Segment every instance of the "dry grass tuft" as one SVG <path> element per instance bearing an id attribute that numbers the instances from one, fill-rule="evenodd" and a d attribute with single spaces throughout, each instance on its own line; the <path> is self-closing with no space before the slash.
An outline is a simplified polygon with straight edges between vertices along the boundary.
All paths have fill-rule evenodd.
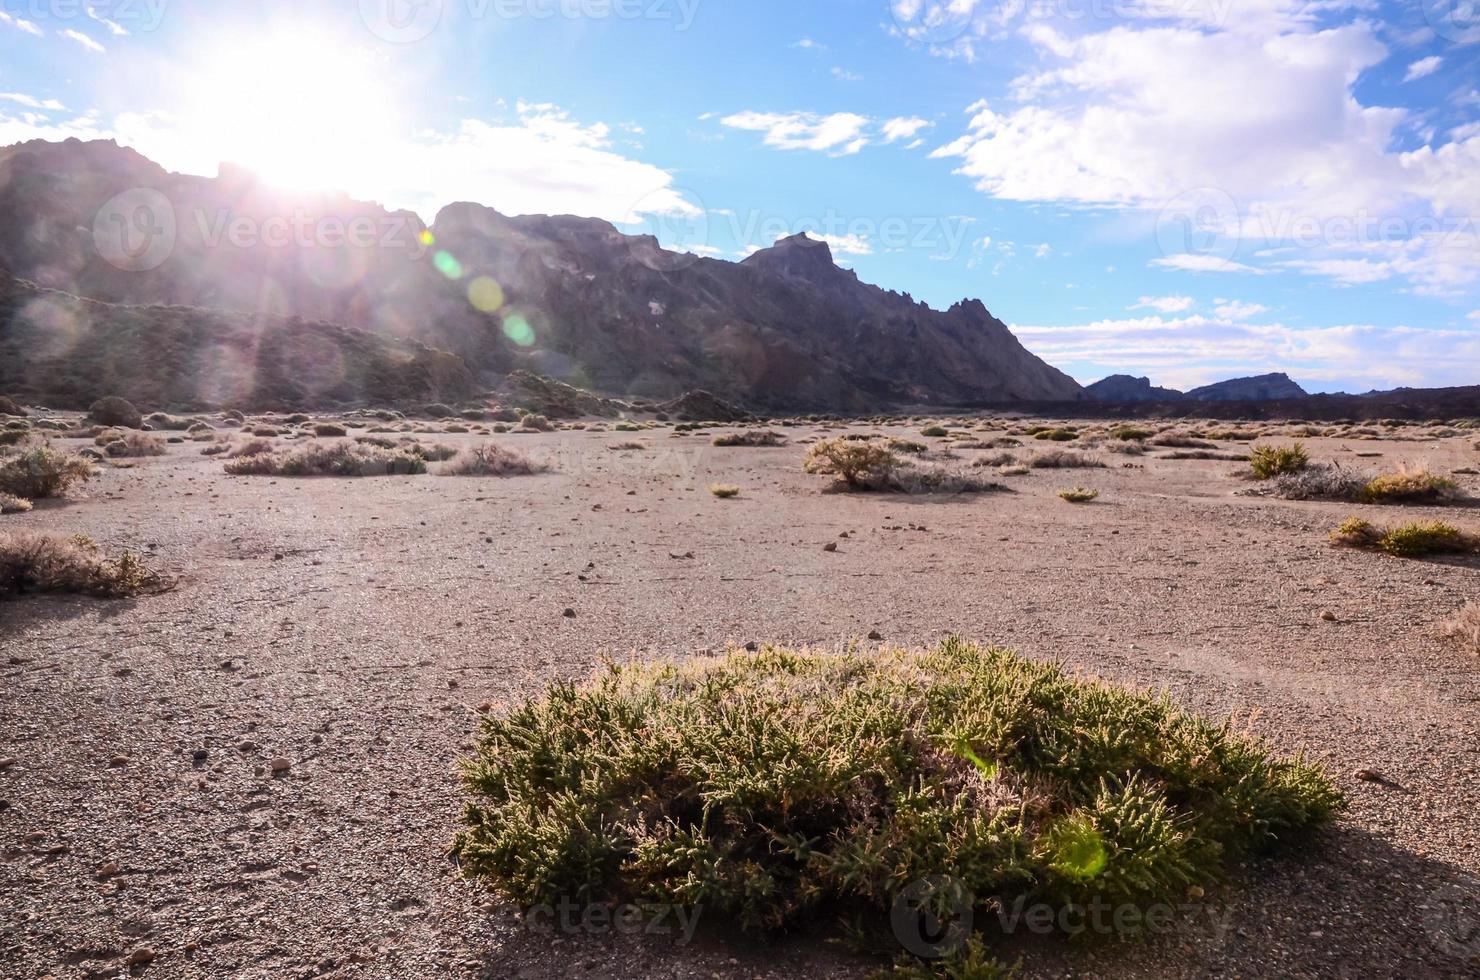
<path id="1" fill-rule="evenodd" d="M 1360 495 L 1364 502 L 1379 504 L 1449 503 L 1466 497 L 1460 487 L 1451 479 L 1433 474 L 1421 467 L 1411 468 L 1404 466 L 1396 473 L 1380 475 L 1366 483 Z"/>
<path id="2" fill-rule="evenodd" d="M 1296 473 L 1310 466 L 1310 459 L 1301 443 L 1297 442 L 1287 448 L 1267 445 L 1256 445 L 1252 447 L 1250 463 L 1252 472 L 1256 479 L 1267 480 L 1278 476 Z"/>
<path id="3" fill-rule="evenodd" d="M 104 453 L 111 458 L 137 458 L 163 456 L 166 452 L 165 442 L 160 438 L 141 431 L 131 430 L 103 444 Z"/>
<path id="4" fill-rule="evenodd" d="M 1071 450 L 1048 450 L 1036 454 L 1028 461 L 1028 465 L 1035 469 L 1098 468 L 1105 468 L 1105 463 L 1095 457 Z"/>
<path id="5" fill-rule="evenodd" d="M 1377 550 L 1401 557 L 1421 557 L 1431 554 L 1465 554 L 1480 551 L 1480 538 L 1442 522 L 1416 522 L 1383 529 L 1361 518 L 1349 518 L 1330 536 L 1333 545 L 1369 550 Z"/>
<path id="6" fill-rule="evenodd" d="M 1473 654 L 1480 655 L 1480 603 L 1470 601 L 1440 626 L 1441 635 L 1457 642 Z"/>
<path id="7" fill-rule="evenodd" d="M 740 496 L 742 489 L 738 485 L 722 484 L 713 484 L 708 487 L 708 491 L 717 498 L 722 499 L 732 499 Z"/>
<path id="8" fill-rule="evenodd" d="M 533 475 L 546 472 L 551 468 L 546 464 L 535 462 L 517 451 L 489 443 L 461 451 L 437 470 L 438 476 L 474 477 L 489 476 L 498 477 Z"/>
<path id="9" fill-rule="evenodd" d="M 0 493 L 0 515 L 30 512 L 33 506 L 30 500 L 8 494 Z"/>
<path id="10" fill-rule="evenodd" d="M 320 422 L 313 425 L 313 432 L 316 437 L 326 438 L 339 437 L 344 437 L 348 435 L 348 431 L 345 426 L 337 423 L 327 422 Z"/>
<path id="11" fill-rule="evenodd" d="M 168 589 L 172 583 L 146 567 L 130 552 L 125 551 L 116 559 L 108 559 L 90 538 L 80 535 L 71 538 L 35 532 L 0 532 L 0 597 L 42 592 L 83 594 L 103 598 L 120 598 Z"/>
<path id="12" fill-rule="evenodd" d="M 1100 496 L 1099 490 L 1076 487 L 1076 488 L 1060 491 L 1058 496 L 1067 502 L 1078 504 L 1092 502 Z"/>

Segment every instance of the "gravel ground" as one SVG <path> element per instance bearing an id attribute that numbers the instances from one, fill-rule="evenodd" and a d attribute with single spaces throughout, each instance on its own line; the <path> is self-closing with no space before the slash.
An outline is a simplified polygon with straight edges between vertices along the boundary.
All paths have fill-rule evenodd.
<path id="1" fill-rule="evenodd" d="M 1280 750 L 1325 761 L 1351 802 L 1337 829 L 1306 852 L 1253 868 L 1208 897 L 1176 932 L 1152 943 L 1067 943 L 1014 934 L 1006 948 L 1031 976 L 1480 976 L 1480 660 L 1438 638 L 1433 625 L 1480 592 L 1480 561 L 1402 561 L 1328 548 L 1325 534 L 1355 508 L 1237 496 L 1236 463 L 1107 457 L 1115 468 L 1003 478 L 1015 492 L 954 499 L 828 494 L 798 467 L 802 447 L 723 449 L 660 430 L 636 434 L 569 431 L 497 438 L 555 462 L 556 473 L 520 479 L 389 478 L 349 481 L 228 477 L 192 443 L 104 475 L 71 499 L 0 520 L 5 527 L 88 533 L 109 549 L 134 548 L 182 581 L 173 593 L 126 602 L 33 597 L 0 604 L 0 969 L 4 977 L 587 977 L 864 978 L 878 965 L 806 936 L 769 948 L 727 937 L 711 922 L 689 943 L 674 932 L 619 937 L 599 928 L 529 929 L 457 872 L 444 853 L 461 816 L 457 761 L 470 749 L 480 712 L 536 692 L 553 677 L 583 678 L 601 658 L 686 654 L 754 641 L 830 646 L 878 632 L 890 643 L 915 646 L 955 632 L 1121 682 L 1167 689 L 1190 707 L 1252 728 Z M 1469 443 L 1312 441 L 1314 457 L 1351 461 L 1358 450 L 1448 470 L 1477 462 Z M 1066 505 L 1055 492 L 1084 482 L 1103 491 L 1095 504 Z M 742 485 L 742 497 L 722 502 L 704 490 L 713 481 Z M 1480 511 L 1448 511 L 1448 519 L 1480 531 Z M 1435 516 L 1439 511 L 1402 507 L 1379 517 Z M 646 451 L 612 452 L 611 444 L 637 439 Z"/>

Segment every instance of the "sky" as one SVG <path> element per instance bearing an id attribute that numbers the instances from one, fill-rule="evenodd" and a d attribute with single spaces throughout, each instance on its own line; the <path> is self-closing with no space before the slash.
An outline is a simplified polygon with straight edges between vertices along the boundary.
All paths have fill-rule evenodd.
<path id="1" fill-rule="evenodd" d="M 1122 372 L 1181 388 L 1278 369 L 1316 392 L 1480 383 L 1480 0 L 835 0 L 260 0 L 252 4 L 174 0 L 0 0 L 0 146 L 30 139 L 113 138 L 175 171 L 212 175 L 228 160 L 286 186 L 335 188 L 431 219 L 447 203 L 470 199 L 508 213 L 568 213 L 600 217 L 690 253 L 733 261 L 798 231 L 820 238 L 861 278 L 943 308 L 978 297 L 1036 353 L 1085 383 Z"/>

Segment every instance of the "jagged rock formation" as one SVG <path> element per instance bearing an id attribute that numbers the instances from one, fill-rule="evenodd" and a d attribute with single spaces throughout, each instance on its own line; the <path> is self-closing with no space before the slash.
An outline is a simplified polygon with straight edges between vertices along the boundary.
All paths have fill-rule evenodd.
<path id="1" fill-rule="evenodd" d="M 1121 403 L 1172 401 L 1186 397 L 1178 390 L 1153 386 L 1147 377 L 1138 378 L 1127 375 L 1113 375 L 1085 387 L 1086 394 L 1098 401 Z"/>
<path id="2" fill-rule="evenodd" d="M 1079 385 L 1028 352 L 979 300 L 964 301 L 941 313 L 905 295 L 868 285 L 834 263 L 827 245 L 797 236 L 736 263 L 668 253 L 652 237 L 624 235 L 605 221 L 564 216 L 511 217 L 475 204 L 451 204 L 427 230 L 416 217 L 332 194 L 287 195 L 226 167 L 215 180 L 171 174 L 136 153 L 107 142 L 33 142 L 0 150 L 0 263 L 41 286 L 109 302 L 202 308 L 333 323 L 456 353 L 488 387 L 519 368 L 609 396 L 660 402 L 700 388 L 727 402 L 774 410 L 875 411 L 891 405 L 959 405 L 1079 399 Z M 131 272 L 99 251 L 136 219 L 173 227 L 169 252 L 156 266 Z M 140 214 L 129 197 L 122 217 L 106 206 L 119 193 L 141 188 L 156 195 L 151 211 Z M 217 371 L 209 359 L 170 370 Z M 294 396 L 317 391 L 323 381 L 309 378 Z"/>

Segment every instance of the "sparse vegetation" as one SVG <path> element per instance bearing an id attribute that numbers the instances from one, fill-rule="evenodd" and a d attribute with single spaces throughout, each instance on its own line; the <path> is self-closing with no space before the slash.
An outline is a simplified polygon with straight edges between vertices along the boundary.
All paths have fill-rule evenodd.
<path id="1" fill-rule="evenodd" d="M 545 416 L 531 413 L 523 416 L 514 432 L 548 432 L 554 429 L 553 423 Z"/>
<path id="2" fill-rule="evenodd" d="M 1272 487 L 1276 496 L 1292 500 L 1325 500 L 1354 502 L 1360 500 L 1368 481 L 1366 477 L 1343 468 L 1336 464 L 1312 464 L 1296 472 L 1279 475 L 1273 478 Z"/>
<path id="3" fill-rule="evenodd" d="M 344 437 L 348 435 L 348 431 L 345 426 L 337 423 L 329 422 L 320 422 L 313 425 L 314 436 L 319 437 L 328 438 L 335 437 Z"/>
<path id="4" fill-rule="evenodd" d="M 1072 429 L 1060 428 L 1042 430 L 1032 433 L 1034 438 L 1039 441 L 1068 442 L 1079 439 L 1079 433 Z"/>
<path id="5" fill-rule="evenodd" d="M 1143 441 L 1149 439 L 1155 434 L 1150 430 L 1129 426 L 1121 426 L 1111 430 L 1111 437 L 1117 440 L 1130 442 L 1135 441 Z"/>
<path id="6" fill-rule="evenodd" d="M 1057 495 L 1068 503 L 1087 503 L 1096 500 L 1100 495 L 1099 490 L 1076 487 L 1077 488 L 1063 490 Z"/>
<path id="7" fill-rule="evenodd" d="M 1033 469 L 1101 468 L 1106 468 L 1101 460 L 1083 453 L 1070 450 L 1049 450 L 1035 454 L 1027 463 Z"/>
<path id="8" fill-rule="evenodd" d="M 770 430 L 748 430 L 739 432 L 729 433 L 715 437 L 711 443 L 717 447 L 763 447 L 780 446 L 786 444 L 786 437 L 780 433 Z"/>
<path id="9" fill-rule="evenodd" d="M 143 416 L 133 404 L 122 398 L 116 397 L 105 397 L 94 402 L 89 411 L 89 418 L 99 425 L 138 429 L 143 426 Z"/>
<path id="10" fill-rule="evenodd" d="M 946 427 L 939 425 L 931 425 L 921 429 L 921 435 L 927 438 L 944 438 L 950 435 L 949 431 Z"/>
<path id="11" fill-rule="evenodd" d="M 437 470 L 437 475 L 460 477 L 500 477 L 532 475 L 549 471 L 549 466 L 533 461 L 518 451 L 494 444 L 488 443 L 461 451 Z"/>
<path id="12" fill-rule="evenodd" d="M 851 489 L 877 489 L 900 464 L 887 443 L 875 441 L 858 441 L 838 438 L 820 441 L 811 446 L 804 460 L 804 469 L 808 474 L 837 476 Z"/>
<path id="13" fill-rule="evenodd" d="M 489 717 L 463 778 L 472 797 L 453 851 L 463 868 L 523 907 L 570 900 L 594 906 L 640 901 L 694 907 L 753 932 L 770 933 L 823 916 L 887 931 L 890 908 L 906 885 L 937 875 L 949 875 L 980 902 L 1010 904 L 1020 896 L 1049 896 L 1056 902 L 1171 903 L 1243 866 L 1252 857 L 1304 839 L 1332 819 L 1343 800 L 1318 766 L 1277 758 L 1233 726 L 1184 713 L 1169 698 L 1069 677 L 1063 668 L 951 638 L 934 650 L 828 654 L 770 648 L 716 660 L 610 666 L 584 685 L 560 681 L 506 715 Z"/>
<path id="14" fill-rule="evenodd" d="M 33 506 L 30 500 L 4 493 L 0 493 L 0 515 L 30 512 Z"/>
<path id="15" fill-rule="evenodd" d="M 1440 631 L 1442 636 L 1455 641 L 1472 654 L 1480 655 L 1480 603 L 1469 601 L 1450 618 L 1441 624 Z"/>
<path id="16" fill-rule="evenodd" d="M 1399 557 L 1420 557 L 1431 554 L 1460 554 L 1480 551 L 1480 539 L 1444 522 L 1416 522 L 1385 529 L 1360 518 L 1349 518 L 1331 536 L 1332 543 L 1339 546 L 1382 551 Z"/>
<path id="17" fill-rule="evenodd" d="M 1451 479 L 1435 475 L 1422 468 L 1404 468 L 1395 473 L 1380 475 L 1367 482 L 1360 492 L 1360 498 L 1365 502 L 1377 504 L 1399 504 L 1444 503 L 1455 500 L 1463 496 L 1459 486 Z"/>
<path id="18" fill-rule="evenodd" d="M 166 445 L 161 438 L 139 431 L 128 431 L 102 445 L 105 453 L 111 458 L 136 458 L 162 456 L 166 453 Z"/>
<path id="19" fill-rule="evenodd" d="M 225 463 L 226 473 L 233 475 L 300 477 L 366 477 L 390 475 L 419 475 L 427 472 L 427 462 L 419 456 L 404 452 L 351 443 L 310 443 L 292 450 L 235 456 Z"/>
<path id="20" fill-rule="evenodd" d="M 738 497 L 742 491 L 740 486 L 728 484 L 713 484 L 708 487 L 709 492 L 718 499 L 730 499 Z"/>
<path id="21" fill-rule="evenodd" d="M 1310 459 L 1302 444 L 1297 442 L 1290 446 L 1254 445 L 1251 449 L 1250 464 L 1254 477 L 1260 480 L 1267 480 L 1280 476 L 1299 472 L 1310 466 Z"/>
<path id="22" fill-rule="evenodd" d="M 0 461 L 0 493 L 32 500 L 62 496 L 74 484 L 88 480 L 94 473 L 93 467 L 87 460 L 73 454 L 61 452 L 48 445 L 41 445 Z"/>
<path id="23" fill-rule="evenodd" d="M 0 597 L 43 592 L 81 594 L 103 598 L 121 598 L 168 588 L 168 581 L 146 567 L 133 553 L 125 551 L 115 559 L 107 558 L 91 539 L 81 535 L 70 538 L 37 532 L 0 532 Z"/>

